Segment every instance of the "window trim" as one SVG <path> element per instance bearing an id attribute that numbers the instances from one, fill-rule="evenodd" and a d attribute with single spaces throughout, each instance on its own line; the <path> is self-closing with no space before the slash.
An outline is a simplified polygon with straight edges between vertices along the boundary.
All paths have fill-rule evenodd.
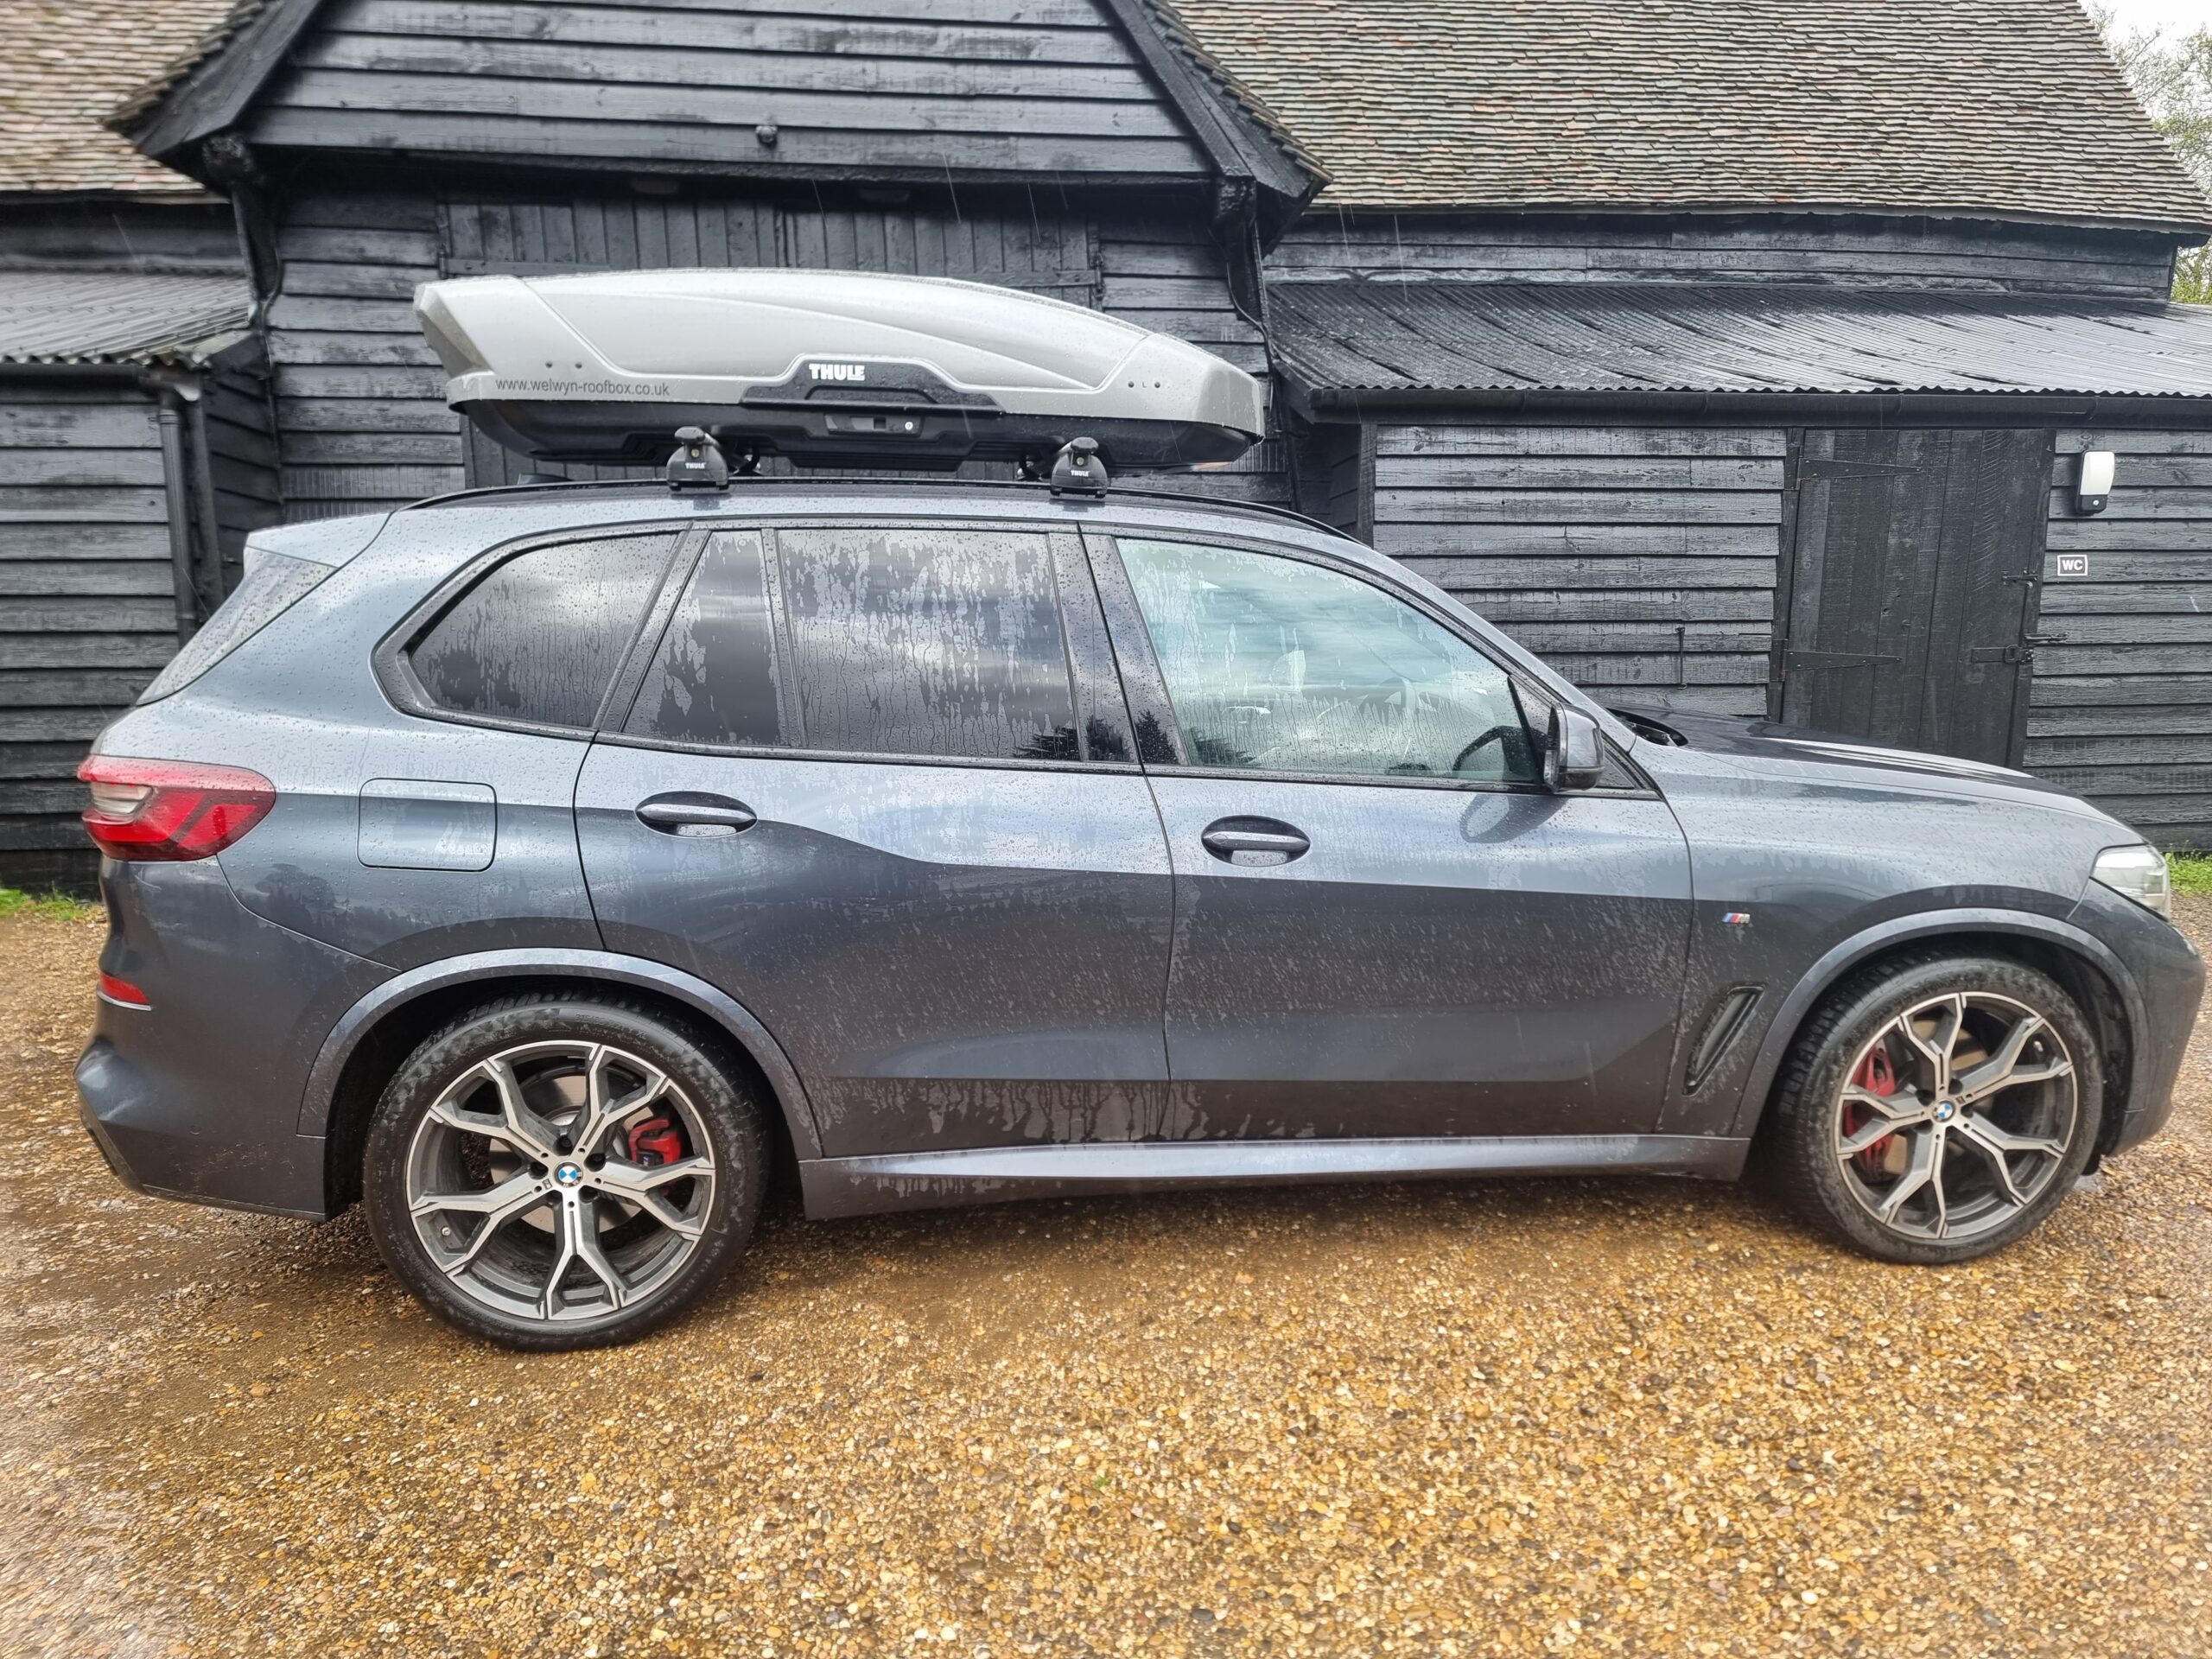
<path id="1" fill-rule="evenodd" d="M 614 683 L 624 700 L 602 705 L 594 741 L 629 747 L 718 757 L 1142 775 L 1140 761 L 919 754 L 751 744 L 709 744 L 641 735 L 624 730 L 675 612 L 715 536 L 734 532 L 759 534 L 762 540 L 779 701 L 796 715 L 799 704 L 785 589 L 780 532 L 788 530 L 924 531 L 1034 535 L 1044 541 L 1062 633 L 1062 653 L 1081 745 L 1088 741 L 1081 723 L 1104 688 L 1094 686 L 1080 669 L 1077 641 L 1080 632 L 1088 654 L 1111 665 L 1117 663 L 1090 578 L 1082 594 L 1070 594 L 1071 576 L 1079 571 L 1090 577 L 1091 569 L 1070 526 L 1048 520 L 819 514 L 786 518 L 729 518 L 702 527 L 697 543 L 676 561 L 683 575 L 664 580 L 665 609 L 657 601 L 648 618 L 649 647 L 640 639 Z M 1122 725 L 1135 753 L 1135 728 L 1123 698 Z"/>
<path id="2" fill-rule="evenodd" d="M 684 562 L 697 528 L 663 518 L 537 534 L 493 545 L 463 562 L 380 637 L 372 651 L 372 672 L 386 697 L 399 712 L 440 722 L 556 738 L 592 740 L 629 668 L 641 629 L 651 625 L 669 585 L 671 571 Z M 614 672 L 589 725 L 572 726 L 454 710 L 434 701 L 414 671 L 410 658 L 412 650 L 461 598 L 501 565 L 544 548 L 579 543 L 635 538 L 656 535 L 668 542 L 657 585 L 640 619 L 618 655 Z"/>
<path id="3" fill-rule="evenodd" d="M 1217 547 L 1313 565 L 1368 586 L 1414 609 L 1491 664 L 1505 678 L 1526 721 L 1526 699 L 1533 692 L 1547 708 L 1558 700 L 1549 689 L 1532 683 L 1455 617 L 1441 611 L 1427 596 L 1390 580 L 1388 574 L 1330 553 L 1243 536 L 1207 534 L 1202 538 L 1185 534 L 1103 526 L 1085 529 L 1084 538 L 1103 594 L 1109 580 L 1126 590 L 1141 639 L 1140 675 L 1157 689 L 1172 713 L 1175 706 L 1121 554 L 1122 539 Z M 1158 763 L 1145 769 L 1162 775 L 1275 783 L 1352 785 L 1502 794 L 1554 795 L 1541 780 L 1524 783 L 1446 778 L 1208 766 L 1192 763 L 1179 712 L 1175 714 L 1174 742 L 1185 759 L 1174 764 Z M 1662 799 L 1648 776 L 1600 730 L 1607 752 L 1639 781 L 1637 787 L 1580 790 L 1563 798 Z M 1111 575 L 1096 574 L 1103 563 Z"/>

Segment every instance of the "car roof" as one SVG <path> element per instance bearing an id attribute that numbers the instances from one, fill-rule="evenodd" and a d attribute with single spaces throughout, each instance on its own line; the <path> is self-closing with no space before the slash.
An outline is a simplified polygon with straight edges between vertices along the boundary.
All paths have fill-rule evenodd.
<path id="1" fill-rule="evenodd" d="M 733 478 L 727 491 L 677 493 L 658 480 L 495 486 L 426 499 L 393 514 L 422 530 L 431 518 L 459 540 L 481 546 L 523 537 L 613 524 L 711 523 L 721 519 L 891 518 L 1020 522 L 1052 527 L 1137 530 L 1162 534 L 1238 535 L 1310 547 L 1381 569 L 1391 563 L 1338 529 L 1283 507 L 1117 484 L 1103 498 L 1054 493 L 1046 483 L 899 478 Z"/>

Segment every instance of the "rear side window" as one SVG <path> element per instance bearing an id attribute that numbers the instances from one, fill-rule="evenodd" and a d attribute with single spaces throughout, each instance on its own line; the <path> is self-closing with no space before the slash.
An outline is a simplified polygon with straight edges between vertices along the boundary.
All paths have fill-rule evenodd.
<path id="1" fill-rule="evenodd" d="M 1043 533 L 926 527 L 790 528 L 768 539 L 754 532 L 725 532 L 712 542 L 643 685 L 626 729 L 636 735 L 691 743 L 921 757 L 1076 760 L 1080 758 L 1075 699 L 1049 540 Z"/>
<path id="2" fill-rule="evenodd" d="M 810 749 L 924 756 L 1071 760 L 1078 758 L 1074 699 L 1048 540 L 1043 534 L 970 530 L 838 528 L 791 531 L 778 534 L 803 745 Z"/>
<path id="3" fill-rule="evenodd" d="M 625 728 L 632 734 L 709 746 L 773 747 L 782 742 L 763 537 L 755 531 L 715 535 L 676 612 Z"/>
<path id="4" fill-rule="evenodd" d="M 662 576 L 674 538 L 663 535 L 569 542 L 534 549 L 499 563 L 463 594 L 417 641 L 408 655 L 414 676 L 432 702 L 456 713 L 559 727 L 588 728 Z"/>

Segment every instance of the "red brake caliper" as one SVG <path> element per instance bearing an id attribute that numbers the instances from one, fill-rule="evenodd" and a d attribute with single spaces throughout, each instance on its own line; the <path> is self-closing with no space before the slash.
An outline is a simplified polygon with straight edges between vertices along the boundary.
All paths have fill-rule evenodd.
<path id="1" fill-rule="evenodd" d="M 1886 1046 L 1878 1045 L 1869 1054 L 1852 1080 L 1855 1086 L 1885 1098 L 1895 1094 L 1899 1084 Z M 1860 1150 L 1853 1160 L 1868 1175 L 1883 1173 L 1885 1156 L 1896 1137 L 1885 1135 Z M 1856 1134 L 1874 1115 L 1872 1109 L 1854 1103 L 1846 1107 L 1845 1123 L 1846 1134 Z"/>
<path id="2" fill-rule="evenodd" d="M 656 1115 L 644 1120 L 628 1130 L 627 1151 L 632 1161 L 648 1166 L 656 1166 L 676 1161 L 683 1155 L 681 1135 L 675 1123 L 667 1116 Z"/>

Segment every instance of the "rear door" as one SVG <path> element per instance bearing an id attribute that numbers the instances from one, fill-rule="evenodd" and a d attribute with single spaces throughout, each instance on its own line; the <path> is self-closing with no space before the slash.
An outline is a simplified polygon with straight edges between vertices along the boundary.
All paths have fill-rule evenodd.
<path id="1" fill-rule="evenodd" d="M 1175 871 L 1178 922 L 1166 1021 L 1173 1089 L 1164 1134 L 1175 1138 L 1551 1135 L 1646 1132 L 1656 1122 L 1677 1015 L 1690 913 L 1688 849 L 1670 810 L 1623 764 L 1605 791 L 1556 796 L 1541 788 L 1537 740 L 1548 713 L 1493 659 L 1429 613 L 1357 572 L 1279 550 L 1122 538 L 1093 538 L 1094 564 L 1140 728 L 1168 730 L 1173 751 L 1147 758 Z"/>
<path id="2" fill-rule="evenodd" d="M 725 989 L 768 1027 L 805 1079 L 829 1155 L 1141 1138 L 1157 1126 L 1166 1076 L 1160 1017 L 1172 925 L 1172 876 L 1077 537 L 1035 530 L 937 522 L 731 529 L 712 535 L 627 702 L 593 748 L 580 781 L 576 815 L 591 897 L 609 947 L 683 967 Z"/>

